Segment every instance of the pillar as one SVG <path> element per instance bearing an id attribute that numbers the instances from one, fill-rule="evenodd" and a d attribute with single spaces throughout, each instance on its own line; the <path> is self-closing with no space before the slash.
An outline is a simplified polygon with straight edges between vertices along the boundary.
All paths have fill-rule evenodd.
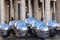
<path id="1" fill-rule="evenodd" d="M 44 8 L 44 0 L 42 0 L 42 9 L 43 17 L 43 22 L 44 20 L 44 15 L 45 17 L 44 13 L 45 15 Z"/>
<path id="2" fill-rule="evenodd" d="M 13 0 L 10 0 L 10 20 L 12 16 L 14 19 L 14 9 L 13 4 Z"/>
<path id="3" fill-rule="evenodd" d="M 7 5 L 7 22 L 9 22 L 9 5 Z"/>
<path id="4" fill-rule="evenodd" d="M 1 0 L 1 23 L 2 25 L 5 21 L 5 1 L 3 0 Z"/>
<path id="5" fill-rule="evenodd" d="M 60 0 L 57 0 L 56 3 L 56 8 L 57 6 L 56 10 L 57 8 L 56 13 L 56 18 L 57 22 L 60 22 Z"/>
<path id="6" fill-rule="evenodd" d="M 0 25 L 1 23 L 1 0 L 0 1 Z"/>
<path id="7" fill-rule="evenodd" d="M 50 0 L 45 0 L 45 15 L 44 22 L 46 22 L 52 20 L 51 14 L 50 11 Z"/>
<path id="8" fill-rule="evenodd" d="M 18 19 L 18 0 L 14 0 L 14 11 L 15 15 L 14 17 L 17 21 Z"/>
<path id="9" fill-rule="evenodd" d="M 35 17 L 38 21 L 39 20 L 39 16 L 38 11 L 39 13 L 38 8 L 38 0 L 34 0 L 34 19 Z"/>
<path id="10" fill-rule="evenodd" d="M 25 4 L 26 4 L 25 1 L 27 0 L 20 0 L 20 19 L 24 21 L 26 19 L 26 15 Z"/>
<path id="11" fill-rule="evenodd" d="M 32 17 L 32 9 L 31 0 L 28 0 L 28 7 L 29 11 L 28 9 L 29 13 L 29 17 Z"/>
<path id="12" fill-rule="evenodd" d="M 53 1 L 53 8 L 54 12 L 53 10 L 54 14 L 54 18 L 56 21 L 56 12 L 55 5 L 55 1 Z"/>
<path id="13" fill-rule="evenodd" d="M 7 15 L 8 17 L 7 12 L 7 2 L 6 0 L 4 5 L 5 5 L 4 9 L 5 7 L 4 11 L 5 9 L 5 15 L 4 13 L 5 17 L 5 21 L 7 22 Z"/>

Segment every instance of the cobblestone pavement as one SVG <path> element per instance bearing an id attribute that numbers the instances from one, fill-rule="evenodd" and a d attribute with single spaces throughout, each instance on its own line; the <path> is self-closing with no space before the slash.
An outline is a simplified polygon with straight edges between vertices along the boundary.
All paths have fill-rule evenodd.
<path id="1" fill-rule="evenodd" d="M 32 37 L 28 38 L 22 38 L 10 37 L 10 36 L 6 38 L 4 38 L 0 37 L 0 40 L 60 40 L 60 36 L 58 36 L 56 35 L 55 37 L 47 39 L 40 39 Z"/>

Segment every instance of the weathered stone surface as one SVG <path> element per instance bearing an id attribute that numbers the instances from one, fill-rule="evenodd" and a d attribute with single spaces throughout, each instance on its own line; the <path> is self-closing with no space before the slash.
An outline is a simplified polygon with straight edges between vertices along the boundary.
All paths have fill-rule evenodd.
<path id="1" fill-rule="evenodd" d="M 35 19 L 39 20 L 41 19 L 41 15 L 40 17 L 41 13 L 39 13 L 38 4 L 38 0 L 34 0 L 34 18 L 37 18 Z"/>
<path id="2" fill-rule="evenodd" d="M 13 0 L 10 0 L 10 18 L 13 17 L 14 19 L 14 9 Z"/>
<path id="3" fill-rule="evenodd" d="M 32 17 L 32 9 L 31 0 L 28 0 L 28 5 L 29 11 L 28 9 L 29 13 L 29 17 Z"/>
<path id="4" fill-rule="evenodd" d="M 21 0 L 20 7 L 20 19 L 24 21 L 26 18 L 26 13 L 25 6 L 26 8 L 25 3 L 26 5 L 26 0 Z"/>
<path id="5" fill-rule="evenodd" d="M 14 17 L 17 21 L 18 19 L 18 0 L 14 0 L 14 14 L 15 12 L 14 16 L 15 15 Z"/>
<path id="6" fill-rule="evenodd" d="M 51 18 L 50 7 L 50 0 L 45 0 L 45 15 L 44 13 L 45 17 L 44 18 L 45 22 L 48 21 L 49 21 L 53 18 Z"/>
<path id="7" fill-rule="evenodd" d="M 1 4 L 1 23 L 2 25 L 5 21 L 5 1 L 4 0 L 0 0 Z"/>
<path id="8" fill-rule="evenodd" d="M 56 15 L 56 19 L 59 23 L 60 21 L 60 0 L 57 0 L 57 5 L 56 3 L 57 8 L 56 12 L 57 11 Z"/>

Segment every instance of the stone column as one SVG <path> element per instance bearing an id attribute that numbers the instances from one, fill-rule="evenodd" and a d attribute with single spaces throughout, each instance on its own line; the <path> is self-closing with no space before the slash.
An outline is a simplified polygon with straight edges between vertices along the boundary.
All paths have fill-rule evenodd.
<path id="1" fill-rule="evenodd" d="M 44 0 L 42 0 L 42 8 L 43 18 L 43 22 L 44 20 L 45 15 L 43 14 L 45 14 L 44 9 Z"/>
<path id="2" fill-rule="evenodd" d="M 57 4 L 56 5 L 57 9 L 56 7 L 57 11 L 56 9 L 57 14 L 56 12 L 56 18 L 57 22 L 60 22 L 60 0 L 57 0 L 56 2 Z"/>
<path id="3" fill-rule="evenodd" d="M 28 7 L 29 11 L 28 9 L 29 13 L 29 17 L 32 17 L 32 9 L 31 0 L 28 0 Z"/>
<path id="4" fill-rule="evenodd" d="M 39 13 L 38 8 L 38 0 L 34 0 L 34 19 L 35 17 L 38 21 L 39 20 L 39 16 L 38 11 Z"/>
<path id="5" fill-rule="evenodd" d="M 7 15 L 8 17 L 7 12 L 7 3 L 6 0 L 4 5 L 5 5 L 4 9 L 5 7 L 4 11 L 5 9 L 5 15 L 4 13 L 5 17 L 5 21 L 7 22 Z"/>
<path id="6" fill-rule="evenodd" d="M 44 22 L 50 21 L 52 18 L 51 19 L 50 7 L 50 0 L 45 0 L 45 15 Z"/>
<path id="7" fill-rule="evenodd" d="M 1 23 L 1 0 L 0 1 L 0 25 Z"/>
<path id="8" fill-rule="evenodd" d="M 13 17 L 14 19 L 14 9 L 13 4 L 13 0 L 10 0 L 10 18 Z"/>
<path id="9" fill-rule="evenodd" d="M 15 16 L 14 16 L 17 21 L 18 19 L 18 0 L 14 0 L 14 10 Z"/>
<path id="10" fill-rule="evenodd" d="M 25 1 L 27 0 L 21 0 L 20 5 L 20 19 L 24 21 L 26 19 L 26 15 L 25 17 L 26 13 L 25 6 Z"/>
<path id="11" fill-rule="evenodd" d="M 5 1 L 3 0 L 1 0 L 1 23 L 2 25 L 5 21 Z"/>
<path id="12" fill-rule="evenodd" d="M 9 22 L 9 5 L 7 5 L 7 22 Z"/>
<path id="13" fill-rule="evenodd" d="M 53 3 L 53 8 L 54 12 L 53 10 L 54 14 L 54 18 L 56 21 L 56 14 L 55 16 L 56 12 L 55 9 L 56 11 L 55 6 L 55 0 Z"/>

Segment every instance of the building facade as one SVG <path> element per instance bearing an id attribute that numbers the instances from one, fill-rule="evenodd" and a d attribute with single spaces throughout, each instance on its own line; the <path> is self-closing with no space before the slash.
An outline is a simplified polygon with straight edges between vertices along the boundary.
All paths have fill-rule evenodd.
<path id="1" fill-rule="evenodd" d="M 37 19 L 38 20 L 44 20 L 42 21 L 46 22 L 50 20 L 57 20 L 55 21 L 60 22 L 60 0 L 0 0 L 0 24 L 2 24 L 6 21 L 7 22 L 9 22 L 11 18 L 12 17 L 17 20 L 21 20 L 25 21 L 25 20 L 28 14 L 28 17 L 33 17 Z"/>

